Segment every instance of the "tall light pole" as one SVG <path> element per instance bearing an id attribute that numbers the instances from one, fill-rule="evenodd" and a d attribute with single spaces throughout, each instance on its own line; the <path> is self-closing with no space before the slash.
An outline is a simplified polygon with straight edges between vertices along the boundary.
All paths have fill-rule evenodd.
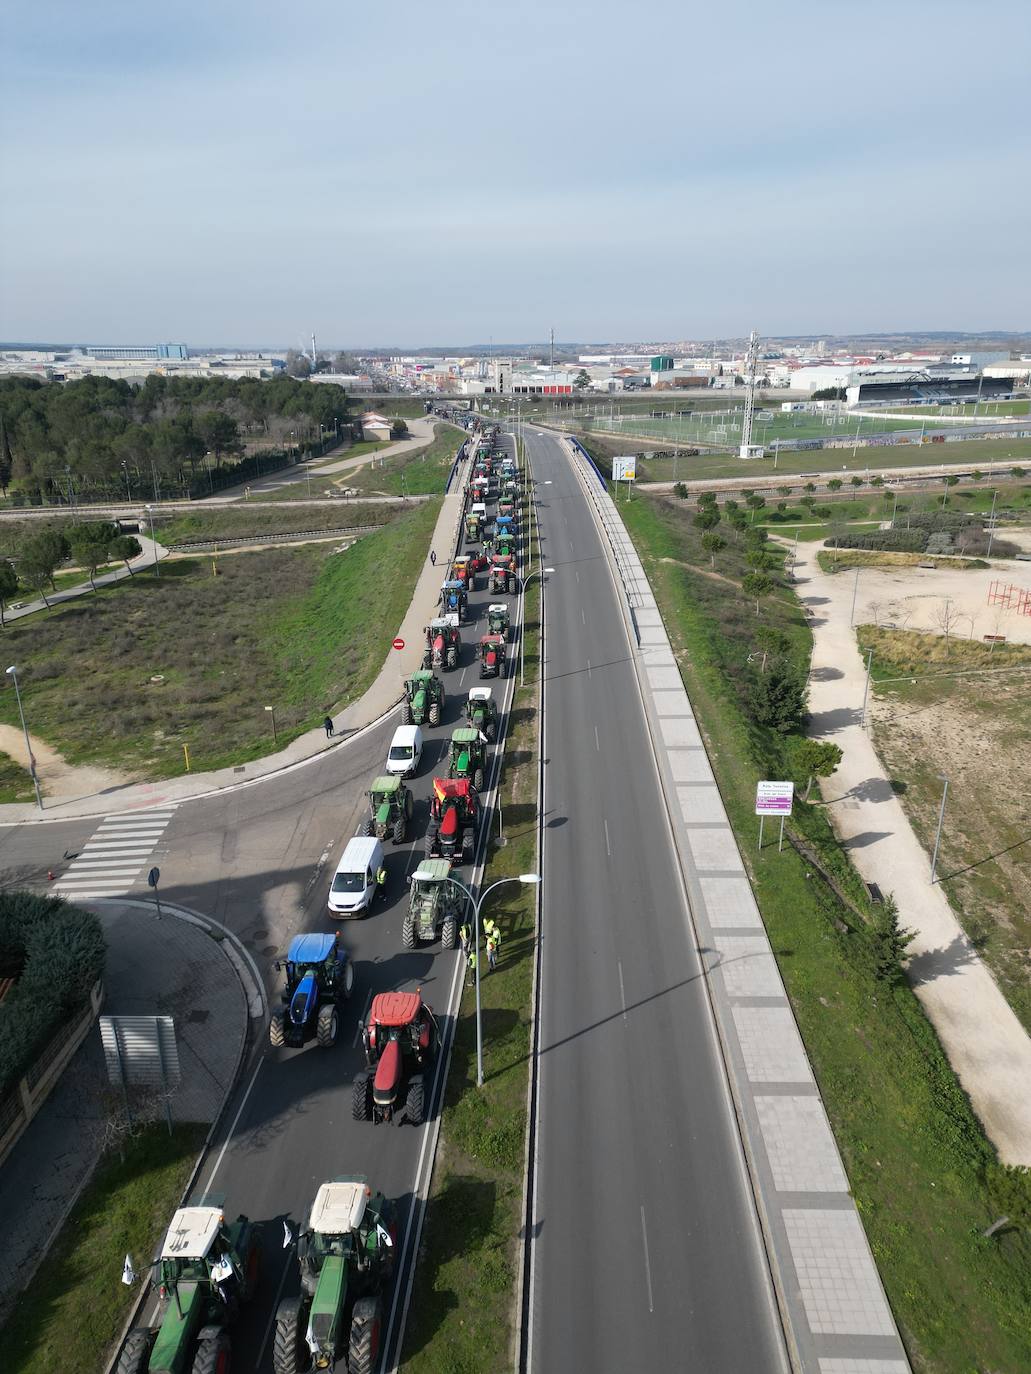
<path id="1" fill-rule="evenodd" d="M 157 547 L 154 536 L 153 509 L 152 505 L 148 503 L 145 507 L 149 518 L 150 534 L 151 539 L 154 546 L 154 567 L 155 575 L 159 577 L 159 569 Z"/>
<path id="2" fill-rule="evenodd" d="M 525 638 L 525 615 L 520 628 L 520 689 L 524 684 Z M 523 580 L 523 603 L 525 608 L 525 592 L 530 581 L 535 577 L 541 578 L 545 574 L 555 573 L 555 567 L 546 567 L 529 573 Z"/>
<path id="3" fill-rule="evenodd" d="M 931 880 L 932 886 L 936 881 L 936 868 L 940 845 L 947 796 L 949 784 L 947 776 L 939 775 L 944 785 L 941 800 L 931 867 Z"/>
<path id="4" fill-rule="evenodd" d="M 128 466 L 126 461 L 122 460 L 121 464 L 125 478 L 127 494 L 127 501 L 131 503 L 131 490 Z"/>
<path id="5" fill-rule="evenodd" d="M 986 557 L 990 557 L 995 528 L 994 519 L 998 492 L 996 488 L 993 492 L 993 499 L 991 511 L 989 519 L 989 538 L 986 553 Z"/>
<path id="6" fill-rule="evenodd" d="M 477 1087 L 483 1086 L 482 1032 L 479 953 L 480 912 L 486 899 L 494 890 L 503 885 L 515 882 L 522 884 L 540 884 L 541 876 L 535 873 L 527 873 L 498 880 L 485 890 L 477 900 L 470 888 L 452 876 L 450 880 L 466 894 L 468 900 L 473 907 L 474 921 L 474 949 L 476 953 L 475 976 L 476 1032 L 477 1054 Z"/>
<path id="7" fill-rule="evenodd" d="M 6 671 L 13 681 L 26 747 L 29 764 L 29 769 L 35 792 L 38 809 L 43 810 L 42 798 L 36 770 L 36 761 L 32 750 L 23 708 L 18 681 L 16 665 L 11 665 Z"/>

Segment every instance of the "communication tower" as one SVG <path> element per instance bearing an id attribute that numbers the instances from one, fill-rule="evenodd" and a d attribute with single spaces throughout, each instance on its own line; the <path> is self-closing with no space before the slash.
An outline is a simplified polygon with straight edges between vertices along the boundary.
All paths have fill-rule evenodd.
<path id="1" fill-rule="evenodd" d="M 763 453 L 762 447 L 751 443 L 759 351 L 759 336 L 754 329 L 750 334 L 745 367 L 746 393 L 744 417 L 742 427 L 739 455 L 742 459 L 761 457 Z"/>

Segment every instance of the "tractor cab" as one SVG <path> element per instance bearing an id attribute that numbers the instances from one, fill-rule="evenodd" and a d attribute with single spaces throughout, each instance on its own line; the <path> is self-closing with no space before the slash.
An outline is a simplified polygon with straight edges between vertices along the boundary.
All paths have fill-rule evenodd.
<path id="1" fill-rule="evenodd" d="M 450 748 L 448 774 L 450 778 L 466 778 L 470 780 L 474 789 L 478 792 L 482 791 L 486 761 L 486 737 L 479 730 L 468 728 L 459 728 L 452 732 Z"/>
<path id="2" fill-rule="evenodd" d="M 505 637 L 499 634 L 488 634 L 481 638 L 479 646 L 480 665 L 479 674 L 481 678 L 508 676 Z"/>
<path id="3" fill-rule="evenodd" d="M 495 635 L 500 634 L 507 639 L 511 623 L 509 609 L 506 603 L 493 603 L 488 606 L 487 616 L 489 632 Z"/>
<path id="4" fill-rule="evenodd" d="M 426 628 L 426 647 L 423 658 L 423 668 L 439 667 L 449 671 L 457 666 L 461 643 L 458 627 L 459 621 L 457 614 L 453 613 L 434 618 Z"/>
<path id="5" fill-rule="evenodd" d="M 427 860 L 444 860 L 450 867 L 473 860 L 480 819 L 479 798 L 469 778 L 434 778 L 430 808 L 430 818 L 424 845 L 424 852 Z"/>
<path id="6" fill-rule="evenodd" d="M 445 697 L 443 685 L 428 668 L 414 672 L 405 682 L 405 696 L 402 703 L 401 716 L 403 725 L 422 725 L 427 722 L 432 726 L 439 725 Z"/>
<path id="7" fill-rule="evenodd" d="M 462 891 L 450 877 L 452 863 L 446 858 L 437 856 L 423 859 L 412 878 L 409 906 L 402 925 L 402 945 L 408 949 L 415 948 L 417 942 L 433 941 L 439 937 L 444 949 L 453 949 L 457 943 L 459 924 L 465 901 Z"/>
<path id="8" fill-rule="evenodd" d="M 486 524 L 488 517 L 485 503 L 481 502 L 474 502 L 471 508 L 470 514 L 478 516 L 482 527 Z"/>
<path id="9" fill-rule="evenodd" d="M 465 706 L 465 714 L 471 728 L 476 729 L 486 736 L 487 740 L 492 742 L 495 738 L 497 723 L 497 707 L 493 700 L 491 687 L 475 687 L 470 689 Z"/>
<path id="10" fill-rule="evenodd" d="M 437 1049 L 437 1025 L 420 992 L 378 992 L 369 1010 L 367 1024 L 362 1026 L 362 1038 L 366 1055 L 367 1071 L 355 1074 L 352 1086 L 352 1115 L 356 1121 L 411 1121 L 411 1125 L 422 1125 L 425 1108 L 422 1069 L 429 1065 Z M 415 879 L 423 869 L 419 866 Z"/>
<path id="11" fill-rule="evenodd" d="M 407 823 L 411 818 L 414 806 L 413 795 L 401 776 L 395 775 L 382 775 L 374 779 L 368 793 L 370 814 L 365 824 L 365 834 L 383 841 L 390 835 L 396 845 L 404 842 L 407 829 Z"/>
<path id="12" fill-rule="evenodd" d="M 515 531 L 515 519 L 513 515 L 509 514 L 499 514 L 495 523 L 495 535 L 499 540 L 505 537 L 514 537 Z"/>
<path id="13" fill-rule="evenodd" d="M 459 555 L 454 558 L 452 568 L 453 580 L 459 582 L 469 591 L 475 590 L 474 574 L 475 570 L 472 559 L 467 555 Z"/>
<path id="14" fill-rule="evenodd" d="M 295 936 L 291 941 L 285 959 L 276 960 L 275 969 L 286 974 L 281 1006 L 274 1009 L 270 1019 L 269 1036 L 271 1045 L 299 1047 L 314 1036 L 320 1045 L 329 1046 L 335 1042 L 338 1028 L 338 1004 L 351 996 L 354 984 L 354 967 L 335 934 L 309 933 Z"/>
<path id="15" fill-rule="evenodd" d="M 516 535 L 512 532 L 498 534 L 494 550 L 494 556 L 495 560 L 499 558 L 505 559 L 514 557 L 516 550 Z"/>
<path id="16" fill-rule="evenodd" d="M 465 519 L 465 527 L 466 539 L 471 543 L 478 543 L 482 532 L 482 526 L 480 514 L 474 510 L 466 514 Z"/>
<path id="17" fill-rule="evenodd" d="M 440 598 L 445 615 L 452 614 L 457 615 L 459 625 L 467 618 L 468 604 L 468 592 L 464 583 L 455 579 L 450 579 L 442 584 Z"/>

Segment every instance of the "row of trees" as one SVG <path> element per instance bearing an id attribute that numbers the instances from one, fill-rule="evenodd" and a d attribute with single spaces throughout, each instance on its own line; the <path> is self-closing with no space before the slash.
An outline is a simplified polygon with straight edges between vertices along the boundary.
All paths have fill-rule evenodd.
<path id="1" fill-rule="evenodd" d="M 0 491 L 32 504 L 169 495 L 186 492 L 204 465 L 219 468 L 239 458 L 251 438 L 265 444 L 269 439 L 297 447 L 350 423 L 349 399 L 344 389 L 332 384 L 311 385 L 282 375 L 272 379 L 173 378 L 151 373 L 140 386 L 104 377 L 90 377 L 60 385 L 22 377 L 0 378 Z"/>
<path id="2" fill-rule="evenodd" d="M 22 585 L 30 587 L 37 592 L 48 606 L 46 587 L 56 590 L 54 575 L 59 566 L 69 559 L 87 572 L 91 585 L 95 589 L 95 575 L 98 568 L 109 561 L 122 560 L 131 576 L 130 560 L 140 556 L 143 547 L 135 536 L 121 533 L 117 526 L 109 522 L 47 523 L 24 537 L 12 557 L 0 558 L 0 629 L 6 625 L 5 615 L 8 602 L 18 594 Z"/>

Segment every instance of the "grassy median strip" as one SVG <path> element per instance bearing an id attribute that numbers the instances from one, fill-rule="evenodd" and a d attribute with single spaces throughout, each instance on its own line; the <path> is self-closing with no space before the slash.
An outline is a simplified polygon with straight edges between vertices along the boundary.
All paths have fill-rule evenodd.
<path id="1" fill-rule="evenodd" d="M 481 953 L 484 1086 L 476 1087 L 476 1031 L 472 988 L 465 989 L 446 1091 L 440 1140 L 404 1347 L 404 1368 L 417 1374 L 493 1374 L 510 1366 L 516 1283 L 521 1259 L 522 1190 L 527 1091 L 532 1026 L 530 1011 L 534 961 L 536 889 L 512 883 L 490 898 L 482 914 L 496 919 L 503 934 L 497 971 L 487 975 L 485 954 Z M 483 885 L 536 869 L 539 642 L 539 580 L 534 579 L 525 597 L 525 687 L 515 692 L 500 782 L 506 844 L 497 847 L 498 826 L 496 817 Z"/>
<path id="2" fill-rule="evenodd" d="M 341 479 L 346 485 L 370 496 L 382 494 L 397 496 L 443 493 L 445 483 L 458 450 L 466 438 L 465 431 L 443 421 L 435 426 L 434 437 L 431 443 L 375 462 L 354 473 L 343 474 Z"/>
<path id="3" fill-rule="evenodd" d="M 33 730 L 73 763 L 99 763 L 133 772 L 137 777 L 166 777 L 185 771 L 185 744 L 195 771 L 238 764 L 263 756 L 321 722 L 326 711 L 358 698 L 375 678 L 387 655 L 390 637 L 402 621 L 427 555 L 441 500 L 423 501 L 338 554 L 332 544 L 172 561 L 162 565 L 160 576 L 140 575 L 9 626 L 6 635 L 12 661 L 18 662 L 26 716 Z M 19 724 L 13 692 L 0 693 L 0 721 Z"/>
<path id="4" fill-rule="evenodd" d="M 885 976 L 873 912 L 820 807 L 796 803 L 793 834 L 807 853 L 771 848 L 757 857 L 753 791 L 758 777 L 792 777 L 786 738 L 756 723 L 746 708 L 740 685 L 762 624 L 782 630 L 789 639 L 788 657 L 804 667 L 808 660 L 809 633 L 789 591 L 778 591 L 755 616 L 755 602 L 736 589 L 743 568 L 730 531 L 727 551 L 717 558 L 718 584 L 691 518 L 693 507 L 651 497 L 619 507 L 651 580 L 787 987 L 881 1274 L 915 1370 L 946 1374 L 1031 1369 L 1031 1248 L 1027 1178 L 1001 1170 L 915 996 L 901 976 Z M 1011 1220 L 989 1239 L 982 1233 L 1003 1215 Z"/>
<path id="5" fill-rule="evenodd" d="M 120 1282 L 125 1254 L 130 1254 L 138 1273 L 142 1274 L 182 1194 L 207 1131 L 203 1125 L 180 1125 L 169 1135 L 164 1124 L 146 1128 L 125 1146 L 124 1163 L 115 1152 L 103 1160 L 26 1292 L 17 1301 L 0 1334 L 5 1374 L 38 1374 L 40 1370 L 59 1369 L 64 1374 L 95 1374 L 102 1368 L 140 1291 L 139 1284 L 129 1289 Z"/>

